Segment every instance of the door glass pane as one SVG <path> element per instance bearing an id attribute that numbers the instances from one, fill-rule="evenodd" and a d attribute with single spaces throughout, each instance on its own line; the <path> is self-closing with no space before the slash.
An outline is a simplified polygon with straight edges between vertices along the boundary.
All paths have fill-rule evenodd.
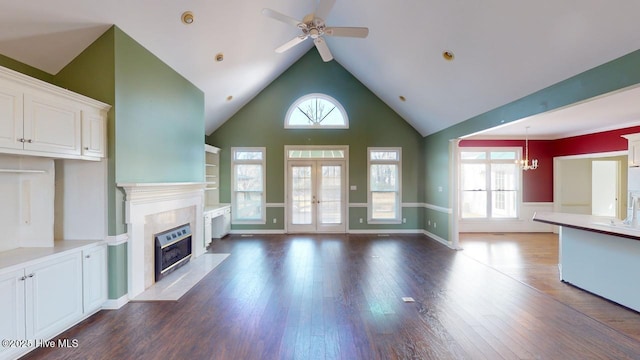
<path id="1" fill-rule="evenodd" d="M 312 170 L 312 166 L 293 166 L 291 169 L 292 174 L 291 185 L 291 222 L 296 225 L 311 224 L 312 222 L 312 182 L 311 178 Z"/>
<path id="2" fill-rule="evenodd" d="M 342 204 L 341 173 L 342 167 L 338 165 L 322 165 L 320 174 L 321 174 L 319 194 L 319 220 L 320 224 L 338 224 L 342 223 L 342 216 L 341 212 Z"/>
<path id="3" fill-rule="evenodd" d="M 397 206 L 396 207 L 397 197 L 397 192 L 375 192 L 375 191 L 371 193 L 372 199 L 372 205 L 371 203 L 372 211 L 372 218 L 378 220 L 387 219 L 395 219 Z"/>
<path id="4" fill-rule="evenodd" d="M 487 191 L 462 191 L 462 205 L 461 214 L 462 218 L 487 218 Z"/>

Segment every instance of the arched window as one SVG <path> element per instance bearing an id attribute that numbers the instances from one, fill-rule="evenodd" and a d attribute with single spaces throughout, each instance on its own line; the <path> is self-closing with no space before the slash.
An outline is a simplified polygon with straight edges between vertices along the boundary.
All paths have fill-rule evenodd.
<path id="1" fill-rule="evenodd" d="M 349 127 L 347 114 L 345 110 L 337 100 L 327 95 L 319 93 L 312 93 L 304 96 L 296 100 L 290 107 L 286 115 L 285 122 L 285 128 L 335 128 L 345 129 Z"/>

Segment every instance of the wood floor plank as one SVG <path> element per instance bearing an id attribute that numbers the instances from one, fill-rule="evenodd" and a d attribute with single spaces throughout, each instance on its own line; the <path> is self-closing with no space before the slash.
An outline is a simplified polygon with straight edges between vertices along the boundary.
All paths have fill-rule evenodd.
<path id="1" fill-rule="evenodd" d="M 385 237 L 362 235 L 268 235 L 251 237 L 231 236 L 213 242 L 209 252 L 232 254 L 177 302 L 132 302 L 118 310 L 102 311 L 59 336 L 78 340 L 80 347 L 73 349 L 36 349 L 24 359 L 332 359 L 439 359 L 640 359 L 640 339 L 623 330 L 640 321 L 640 316 L 625 309 L 601 309 L 602 301 L 592 301 L 590 294 L 545 282 L 553 273 L 552 249 L 536 249 L 537 245 L 525 244 L 533 254 L 520 254 L 518 262 L 506 255 L 516 253 L 517 245 L 475 244 L 459 253 L 421 235 L 392 235 Z M 625 314 L 614 327 L 583 310 L 607 314 Z M 401 296 L 412 296 L 416 302 L 404 303 Z M 470 257 L 474 246 L 478 252 L 477 258 Z"/>

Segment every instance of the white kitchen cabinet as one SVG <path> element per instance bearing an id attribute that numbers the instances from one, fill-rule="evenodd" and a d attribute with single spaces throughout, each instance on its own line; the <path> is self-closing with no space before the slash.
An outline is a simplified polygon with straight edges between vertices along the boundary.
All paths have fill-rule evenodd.
<path id="1" fill-rule="evenodd" d="M 23 92 L 13 86 L 7 81 L 0 79 L 0 148 L 23 149 L 23 143 L 17 140 L 22 137 L 23 129 Z"/>
<path id="2" fill-rule="evenodd" d="M 106 245 L 90 241 L 61 241 L 52 248 L 23 248 L 0 252 L 0 320 L 0 335 L 1 339 L 22 340 L 18 347 L 0 347 L 0 359 L 14 359 L 33 349 L 32 345 L 51 338 L 82 320 L 97 310 L 106 298 Z M 85 299 L 91 308 L 82 306 Z"/>
<path id="3" fill-rule="evenodd" d="M 25 327 L 25 279 L 23 270 L 18 270 L 0 275 L 0 320 L 0 339 L 24 340 L 26 336 Z M 8 357 L 20 349 L 2 346 L 0 349 L 0 358 Z"/>
<path id="4" fill-rule="evenodd" d="M 82 156 L 100 157 L 99 158 L 105 157 L 106 153 L 106 118 L 104 114 L 98 111 L 86 109 L 82 111 Z"/>
<path id="5" fill-rule="evenodd" d="M 83 96 L 0 66 L 0 152 L 21 155 L 28 155 L 76 159 L 98 160 L 106 155 L 106 117 L 111 106 Z"/>
<path id="6" fill-rule="evenodd" d="M 640 166 L 640 134 L 630 134 L 622 136 L 628 140 L 628 161 L 629 167 L 636 167 Z"/>
<path id="7" fill-rule="evenodd" d="M 52 336 L 74 323 L 74 321 L 82 316 L 82 260 L 80 251 L 25 268 L 26 284 L 25 298 L 26 302 L 26 335 L 28 339 L 45 339 Z"/>
<path id="8" fill-rule="evenodd" d="M 24 149 L 60 154 L 81 155 L 81 112 L 78 105 L 45 93 L 35 92 L 24 94 L 24 133 L 20 141 L 24 143 Z"/>
<path id="9" fill-rule="evenodd" d="M 83 282 L 83 310 L 84 314 L 89 314 L 99 309 L 107 299 L 107 249 L 106 245 L 100 245 L 93 248 L 83 251 L 83 262 L 82 266 Z"/>

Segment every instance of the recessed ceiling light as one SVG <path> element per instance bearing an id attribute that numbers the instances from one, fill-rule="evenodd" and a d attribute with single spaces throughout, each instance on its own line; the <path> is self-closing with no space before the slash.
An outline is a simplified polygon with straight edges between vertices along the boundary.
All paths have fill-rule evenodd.
<path id="1" fill-rule="evenodd" d="M 400 101 L 405 102 L 406 100 L 406 98 L 404 96 L 400 95 L 399 97 Z"/>
<path id="2" fill-rule="evenodd" d="M 224 54 L 222 53 L 218 53 L 217 55 L 216 53 L 215 60 L 218 62 L 222 62 L 224 59 Z"/>
<path id="3" fill-rule="evenodd" d="M 231 101 L 233 98 L 234 97 L 230 95 L 228 96 L 227 96 L 226 100 L 229 101 Z"/>
<path id="4" fill-rule="evenodd" d="M 193 23 L 194 21 L 194 16 L 192 12 L 190 11 L 186 11 L 181 15 L 181 19 L 184 24 L 189 25 Z"/>
<path id="5" fill-rule="evenodd" d="M 452 61 L 454 59 L 454 55 L 453 52 L 449 51 L 444 51 L 442 54 L 443 58 L 448 61 Z"/>

